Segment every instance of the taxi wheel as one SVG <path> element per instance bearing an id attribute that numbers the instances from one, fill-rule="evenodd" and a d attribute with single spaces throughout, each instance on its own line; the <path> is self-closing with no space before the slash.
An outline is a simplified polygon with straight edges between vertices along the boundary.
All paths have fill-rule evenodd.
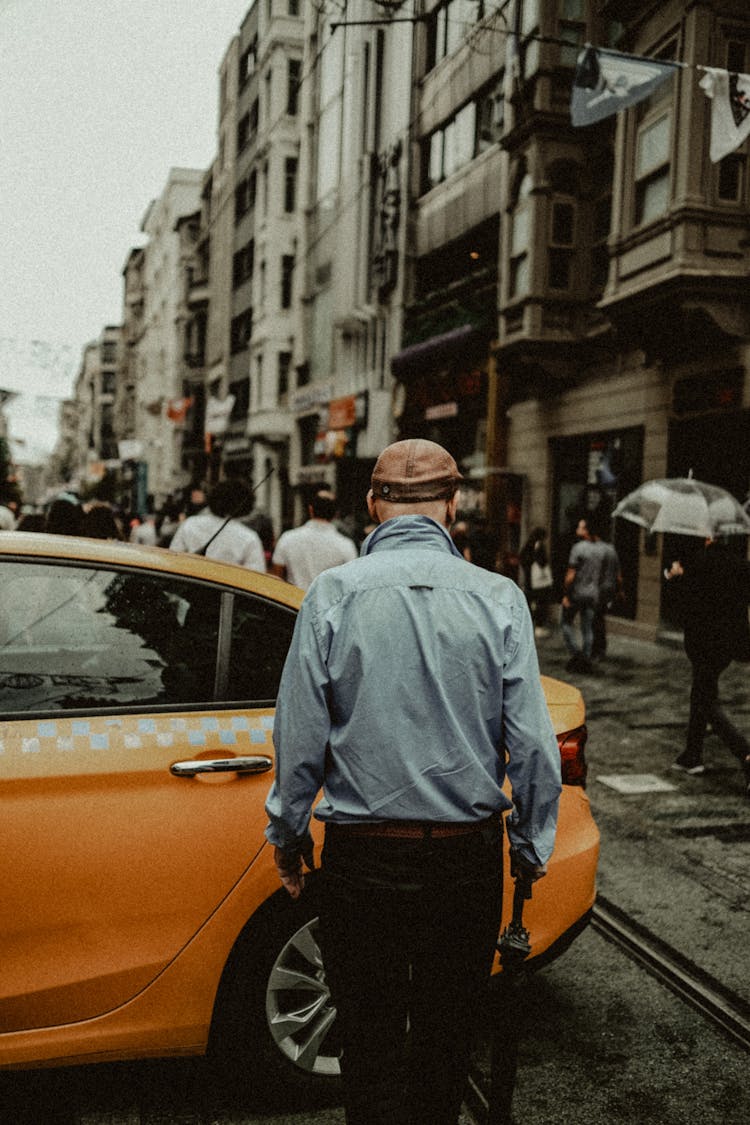
<path id="1" fill-rule="evenodd" d="M 336 1033 L 336 1011 L 331 1002 L 318 942 L 317 894 L 314 877 L 308 877 L 304 895 L 295 903 L 283 889 L 271 897 L 245 927 L 226 966 L 220 986 L 211 1039 L 212 1053 L 226 1063 L 234 1081 L 256 1088 L 291 1087 L 301 1090 L 335 1088 L 340 1074 L 339 1049 Z"/>

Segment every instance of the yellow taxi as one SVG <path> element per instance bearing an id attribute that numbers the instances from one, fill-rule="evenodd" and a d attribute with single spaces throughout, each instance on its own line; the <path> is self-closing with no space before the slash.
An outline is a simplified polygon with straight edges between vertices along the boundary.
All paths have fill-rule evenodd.
<path id="1" fill-rule="evenodd" d="M 0 534 L 0 791 L 2 919 L 0 938 L 0 1068 L 13 1068 L 216 1051 L 247 1077 L 276 1074 L 305 1085 L 339 1073 L 335 1021 L 316 938 L 315 877 L 296 904 L 280 888 L 265 830 L 264 802 L 273 774 L 272 730 L 276 690 L 303 592 L 277 579 L 188 554 L 102 541 L 10 532 Z M 524 914 L 537 964 L 556 956 L 585 925 L 594 899 L 599 838 L 585 792 L 584 706 L 577 688 L 545 679 L 546 697 L 560 744 L 565 781 L 555 853 Z M 506 879 L 508 915 L 513 887 Z"/>

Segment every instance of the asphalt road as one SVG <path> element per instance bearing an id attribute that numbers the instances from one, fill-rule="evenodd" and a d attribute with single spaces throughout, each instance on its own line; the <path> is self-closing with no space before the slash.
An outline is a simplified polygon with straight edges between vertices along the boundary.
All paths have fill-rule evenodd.
<path id="1" fill-rule="evenodd" d="M 571 676 L 563 670 L 567 657 L 557 632 L 538 642 L 543 672 L 576 680 L 586 698 L 589 730 L 589 796 L 603 835 L 599 887 L 609 899 L 734 990 L 750 1000 L 747 967 L 750 853 L 750 807 L 738 765 L 712 735 L 706 740 L 707 775 L 697 779 L 674 773 L 669 766 L 682 747 L 689 689 L 689 666 L 681 650 L 612 636 L 609 655 L 593 675 Z M 496 987 L 491 997 L 519 1035 L 519 1065 L 514 1107 L 517 1125 L 687 1125 L 741 1125 L 750 1120 L 749 1056 L 591 929 L 555 964 L 530 978 L 511 1008 Z M 336 1104 L 296 1104 L 284 1090 L 263 1101 L 236 1098 L 217 1087 L 205 1060 L 173 1060 L 0 1074 L 0 1125 L 341 1125 L 344 1115 Z M 735 665 L 722 678 L 722 697 L 739 724 L 750 733 L 750 667 Z M 490 1036 L 498 1021 L 489 1004 L 478 1016 L 477 1073 L 487 1075 Z"/>

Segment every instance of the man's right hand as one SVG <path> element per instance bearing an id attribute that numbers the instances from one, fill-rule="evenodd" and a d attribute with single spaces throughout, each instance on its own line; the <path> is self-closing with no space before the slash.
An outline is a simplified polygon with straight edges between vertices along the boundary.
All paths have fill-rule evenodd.
<path id="1" fill-rule="evenodd" d="M 511 849 L 510 856 L 510 872 L 513 879 L 525 881 L 530 884 L 535 882 L 547 874 L 547 869 L 546 865 L 537 865 L 532 863 L 524 857 L 521 853 L 514 849 Z"/>
<path id="2" fill-rule="evenodd" d="M 309 846 L 305 845 L 304 849 L 274 847 L 274 860 L 282 885 L 294 900 L 298 899 L 305 885 L 305 877 L 303 871 L 303 861 L 308 870 L 314 870 L 314 860 L 311 840 Z"/>

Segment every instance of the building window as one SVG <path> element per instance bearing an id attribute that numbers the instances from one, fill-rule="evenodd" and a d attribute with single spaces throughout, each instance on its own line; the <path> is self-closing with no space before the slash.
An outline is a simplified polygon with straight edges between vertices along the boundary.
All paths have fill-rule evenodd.
<path id="1" fill-rule="evenodd" d="M 293 255 L 283 255 L 281 261 L 281 309 L 291 309 L 292 301 L 293 278 L 295 263 L 295 259 Z"/>
<path id="2" fill-rule="evenodd" d="M 287 104 L 286 111 L 289 116 L 297 116 L 299 105 L 299 94 L 301 71 L 301 64 L 300 60 L 294 59 L 289 59 L 287 65 Z"/>
<path id="3" fill-rule="evenodd" d="M 298 17 L 300 13 L 300 0 L 288 0 L 288 15 L 292 17 Z"/>
<path id="4" fill-rule="evenodd" d="M 727 156 L 720 161 L 718 167 L 718 198 L 723 202 L 737 203 L 743 198 L 745 167 L 745 159 L 743 155 L 734 153 Z"/>
<path id="5" fill-rule="evenodd" d="M 723 202 L 736 203 L 743 200 L 745 189 L 746 161 L 744 154 L 735 151 L 720 161 L 718 165 L 718 180 L 717 191 L 718 199 Z M 746 42 L 739 40 L 729 40 L 726 44 L 726 68 L 732 73 L 748 73 Z"/>
<path id="6" fill-rule="evenodd" d="M 466 104 L 461 110 L 427 138 L 423 146 L 423 190 L 427 191 L 475 158 L 479 154 L 498 142 L 502 136 L 504 121 L 503 77 L 501 73 L 499 80 L 483 90 L 473 101 Z"/>
<path id="7" fill-rule="evenodd" d="M 256 198 L 257 180 L 256 172 L 254 170 L 250 175 L 241 181 L 235 190 L 235 222 L 239 222 L 255 205 Z"/>
<path id="8" fill-rule="evenodd" d="M 255 71 L 257 59 L 257 35 L 240 57 L 239 63 L 238 80 L 240 91 L 248 79 Z"/>
<path id="9" fill-rule="evenodd" d="M 539 0 L 518 0 L 520 7 L 520 40 L 518 52 L 519 56 L 519 70 L 521 78 L 528 79 L 539 67 L 539 44 L 538 39 L 540 27 Z"/>
<path id="10" fill-rule="evenodd" d="M 249 376 L 232 382 L 229 385 L 229 393 L 234 396 L 234 402 L 231 411 L 230 417 L 231 421 L 239 421 L 244 420 L 247 416 L 249 408 L 250 394 L 250 381 Z"/>
<path id="11" fill-rule="evenodd" d="M 230 344 L 232 355 L 240 352 L 247 348 L 252 335 L 252 326 L 253 316 L 252 309 L 248 309 L 232 319 L 231 326 Z"/>
<path id="12" fill-rule="evenodd" d="M 432 69 L 444 58 L 454 53 L 461 45 L 477 23 L 491 7 L 486 0 L 443 0 L 439 7 L 431 14 L 428 27 L 428 69 Z"/>
<path id="13" fill-rule="evenodd" d="M 264 115 L 266 123 L 270 122 L 272 95 L 272 70 L 270 66 L 265 75 L 265 95 L 264 99 L 265 103 L 264 111 Z"/>
<path id="14" fill-rule="evenodd" d="M 505 100 L 503 90 L 504 80 L 502 72 L 498 84 L 478 100 L 477 145 L 477 154 L 498 143 L 502 136 L 504 128 L 504 112 Z"/>
<path id="15" fill-rule="evenodd" d="M 287 397 L 289 389 L 289 380 L 291 368 L 292 353 L 288 351 L 283 351 L 278 353 L 277 363 L 278 379 L 277 390 L 279 402 L 283 402 Z"/>
<path id="16" fill-rule="evenodd" d="M 548 284 L 551 289 L 566 290 L 570 288 L 574 257 L 576 209 L 574 201 L 560 200 L 553 200 L 551 212 L 551 227 L 548 251 Z"/>
<path id="17" fill-rule="evenodd" d="M 233 259 L 233 287 L 236 288 L 248 279 L 252 277 L 254 266 L 254 241 L 251 239 L 248 243 L 234 254 Z"/>
<path id="18" fill-rule="evenodd" d="M 608 278 L 609 262 L 608 240 L 611 226 L 612 200 L 611 190 L 606 190 L 596 201 L 594 205 L 594 219 L 592 255 L 592 288 L 599 291 L 604 289 Z"/>
<path id="19" fill-rule="evenodd" d="M 256 409 L 261 409 L 263 401 L 263 354 L 261 353 L 256 356 L 255 363 L 256 378 L 255 381 L 255 395 Z"/>
<path id="20" fill-rule="evenodd" d="M 515 206 L 510 218 L 510 252 L 509 297 L 514 298 L 522 296 L 529 291 L 530 283 L 529 257 L 531 226 L 531 210 L 530 197 L 532 186 L 531 176 L 527 172 L 521 179 L 516 194 Z"/>
<path id="21" fill-rule="evenodd" d="M 296 191 L 298 164 L 298 161 L 296 157 L 285 158 L 284 185 L 284 209 L 286 213 L 293 213 L 296 208 Z"/>
<path id="22" fill-rule="evenodd" d="M 580 52 L 586 40 L 586 7 L 585 0 L 560 0 L 558 31 L 559 36 L 567 45 L 560 48 L 560 64 L 567 67 L 574 67 Z"/>
<path id="23" fill-rule="evenodd" d="M 647 118 L 639 127 L 636 146 L 636 207 L 635 220 L 637 226 L 651 221 L 666 212 L 669 204 L 670 177 L 671 115 L 668 111 L 655 118 Z"/>
<path id="24" fill-rule="evenodd" d="M 115 372 L 111 371 L 107 371 L 101 373 L 101 393 L 106 395 L 109 394 L 114 394 L 116 387 L 117 377 Z"/>
<path id="25" fill-rule="evenodd" d="M 671 106 L 674 82 L 669 80 L 660 85 L 650 96 L 635 107 L 637 130 L 635 146 L 635 207 L 634 220 L 636 226 L 646 224 L 666 213 L 669 207 L 671 183 L 670 161 L 672 134 L 672 117 Z M 672 41 L 656 55 L 659 60 L 670 61 L 675 58 L 676 42 Z"/>
<path id="26" fill-rule="evenodd" d="M 746 43 L 740 40 L 729 40 L 726 45 L 726 66 L 730 73 L 745 73 L 747 68 L 745 60 L 746 56 Z"/>
<path id="27" fill-rule="evenodd" d="M 259 271 L 260 304 L 262 311 L 265 311 L 266 293 L 266 263 L 263 259 L 260 264 Z"/>
<path id="28" fill-rule="evenodd" d="M 250 117 L 249 112 L 246 112 L 239 121 L 237 127 L 237 149 L 238 153 L 242 151 L 247 144 L 249 139 L 250 129 Z"/>

